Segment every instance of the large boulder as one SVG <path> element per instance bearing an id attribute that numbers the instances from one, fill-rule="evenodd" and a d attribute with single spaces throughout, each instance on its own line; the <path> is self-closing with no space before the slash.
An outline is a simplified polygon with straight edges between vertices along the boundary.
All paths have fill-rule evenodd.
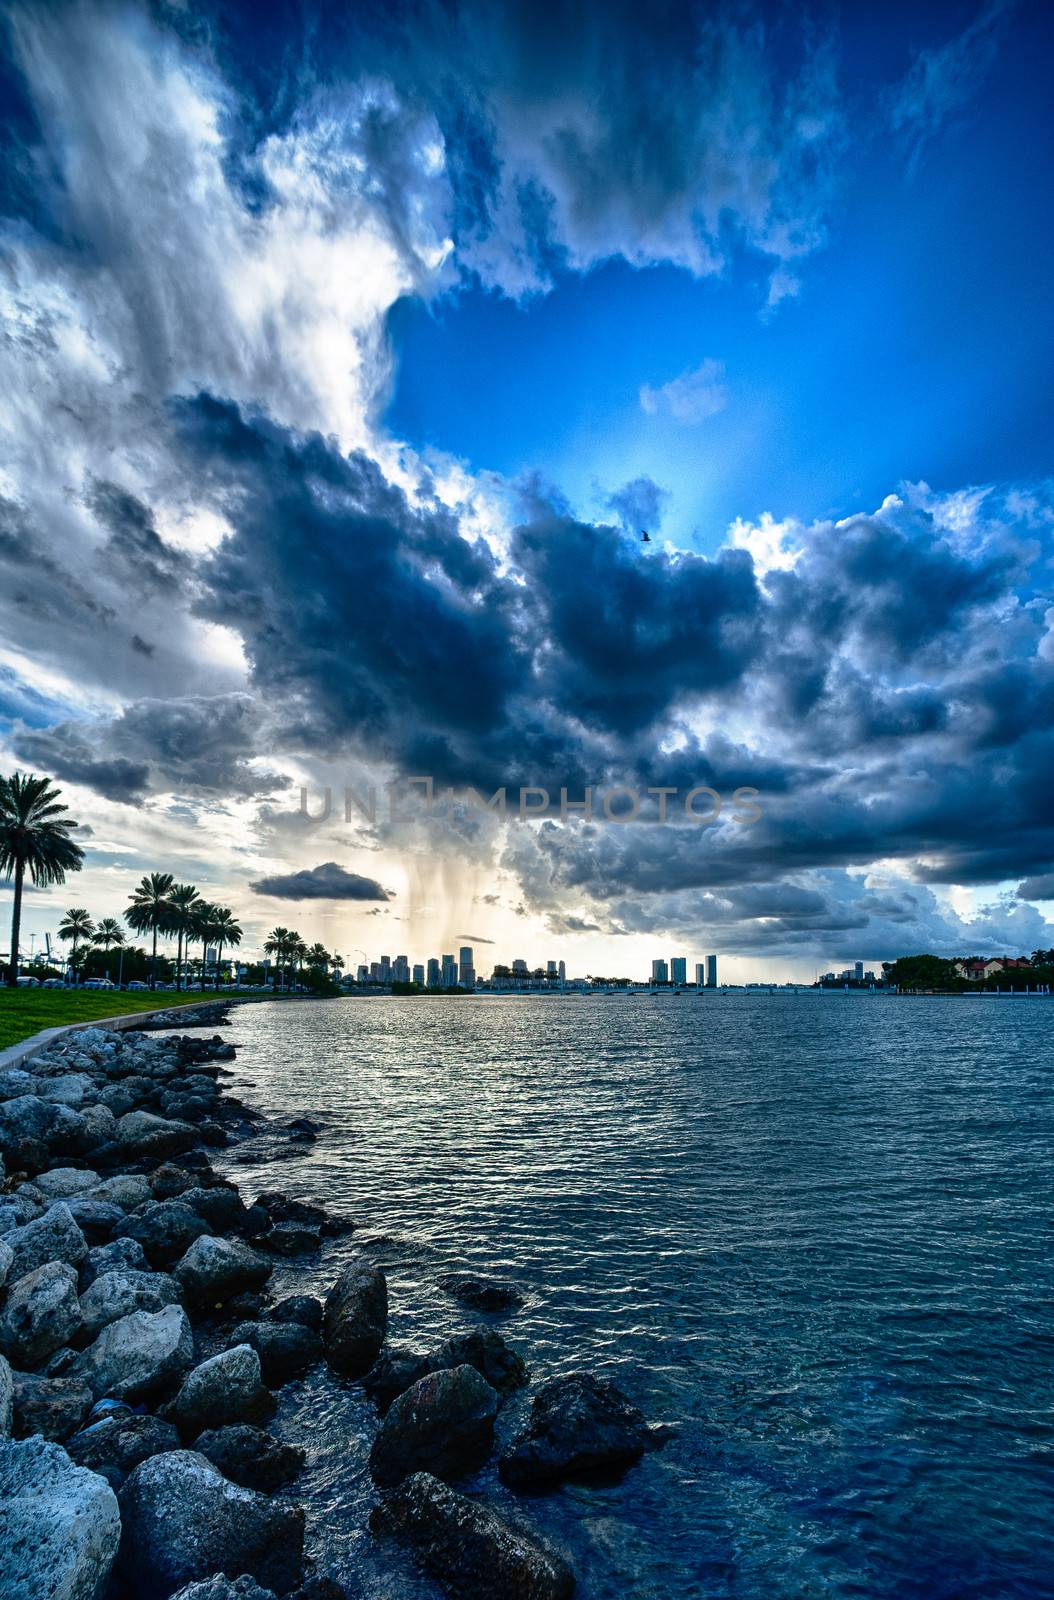
<path id="1" fill-rule="evenodd" d="M 150 1264 L 158 1269 L 167 1270 L 179 1261 L 197 1238 L 210 1233 L 209 1225 L 194 1211 L 177 1199 L 153 1202 L 143 1207 L 120 1226 L 119 1236 L 133 1239 L 140 1244 Z"/>
<path id="2" fill-rule="evenodd" d="M 0 1441 L 11 1437 L 13 1423 L 13 1378 L 11 1366 L 4 1356 L 0 1356 Z"/>
<path id="3" fill-rule="evenodd" d="M 86 1124 L 80 1113 L 66 1106 L 50 1103 L 35 1094 L 26 1094 L 0 1103 L 0 1151 L 11 1170 L 39 1171 L 47 1167 L 50 1154 L 81 1154 L 91 1146 L 92 1140 Z"/>
<path id="4" fill-rule="evenodd" d="M 62 1442 L 82 1424 L 92 1403 L 92 1396 L 86 1385 L 77 1378 L 34 1375 L 15 1372 L 13 1390 L 13 1433 L 19 1437 L 38 1435 L 57 1442 Z"/>
<path id="5" fill-rule="evenodd" d="M 185 1203 L 200 1214 L 213 1230 L 220 1232 L 236 1231 L 244 1227 L 248 1211 L 236 1187 L 227 1183 L 218 1183 L 203 1187 L 196 1187 L 185 1192 Z"/>
<path id="6" fill-rule="evenodd" d="M 458 1492 L 426 1473 L 417 1473 L 389 1493 L 371 1516 L 371 1525 L 377 1532 L 393 1534 L 409 1545 L 420 1565 L 460 1600 L 568 1600 L 576 1584 L 569 1565 L 535 1536 L 509 1522 L 490 1507 Z"/>
<path id="7" fill-rule="evenodd" d="M 4 1240 L 13 1253 L 8 1276 L 11 1282 L 49 1262 L 65 1262 L 75 1266 L 85 1257 L 88 1247 L 87 1242 L 65 1202 L 54 1203 L 42 1216 L 8 1232 Z"/>
<path id="8" fill-rule="evenodd" d="M 217 1305 L 246 1290 L 262 1287 L 272 1273 L 272 1266 L 246 1245 L 209 1235 L 196 1238 L 175 1268 L 175 1276 L 182 1286 L 189 1304 L 200 1306 Z"/>
<path id="9" fill-rule="evenodd" d="M 91 1246 L 107 1242 L 125 1219 L 125 1214 L 120 1208 L 92 1198 L 74 1196 L 67 1202 L 72 1216 Z"/>
<path id="10" fill-rule="evenodd" d="M 480 1466 L 491 1450 L 499 1396 L 472 1366 L 466 1365 L 425 1375 L 392 1403 L 370 1451 L 370 1470 L 375 1482 L 382 1487 L 391 1486 L 417 1471 L 427 1471 L 443 1479 L 458 1477 Z"/>
<path id="11" fill-rule="evenodd" d="M 74 1462 L 104 1476 L 114 1489 L 120 1488 L 128 1475 L 139 1464 L 153 1455 L 174 1451 L 180 1448 L 179 1436 L 174 1425 L 152 1415 L 138 1415 L 122 1410 L 115 1410 L 65 1440 L 65 1448 Z"/>
<path id="12" fill-rule="evenodd" d="M 0 1238 L 0 1290 L 7 1282 L 14 1259 L 14 1253 L 4 1238 Z"/>
<path id="13" fill-rule="evenodd" d="M 201 1363 L 188 1374 L 176 1397 L 173 1414 L 184 1437 L 192 1438 L 206 1428 L 218 1428 L 234 1423 L 259 1421 L 273 1413 L 275 1401 L 263 1383 L 259 1356 L 250 1346 L 243 1344 L 216 1355 Z"/>
<path id="14" fill-rule="evenodd" d="M 193 1363 L 193 1338 L 189 1321 L 182 1307 L 170 1305 L 155 1313 L 136 1311 L 107 1325 L 78 1360 L 72 1371 L 88 1385 L 95 1399 L 106 1397 L 134 1402 L 154 1398 L 173 1388 Z"/>
<path id="15" fill-rule="evenodd" d="M 385 1348 L 362 1379 L 364 1389 L 377 1406 L 379 1414 L 383 1416 L 397 1397 L 406 1392 L 418 1379 L 437 1369 L 431 1357 L 400 1346 Z"/>
<path id="16" fill-rule="evenodd" d="M 162 1157 L 178 1154 L 192 1148 L 197 1141 L 197 1131 L 190 1123 L 158 1117 L 148 1111 L 129 1111 L 118 1117 L 114 1138 L 118 1149 L 124 1157 L 130 1158 L 148 1155 Z"/>
<path id="17" fill-rule="evenodd" d="M 316 1298 L 309 1295 L 295 1295 L 284 1298 L 265 1312 L 266 1319 L 282 1322 L 293 1322 L 307 1327 L 320 1334 L 323 1327 L 323 1304 Z"/>
<path id="18" fill-rule="evenodd" d="M 152 1192 L 149 1181 L 145 1176 L 133 1174 L 116 1174 L 98 1183 L 90 1193 L 92 1198 L 118 1207 L 127 1213 L 135 1210 L 140 1206 L 149 1203 L 152 1198 Z"/>
<path id="19" fill-rule="evenodd" d="M 72 1072 L 40 1080 L 37 1090 L 39 1097 L 47 1102 L 79 1108 L 87 1098 L 93 1095 L 95 1087 L 94 1080 L 85 1072 Z"/>
<path id="20" fill-rule="evenodd" d="M 653 1439 L 642 1412 L 611 1382 L 580 1371 L 556 1378 L 543 1385 L 535 1397 L 527 1425 L 502 1456 L 498 1467 L 503 1480 L 516 1486 L 552 1482 L 568 1476 L 623 1469 L 638 1461 Z"/>
<path id="21" fill-rule="evenodd" d="M 228 1576 L 248 1575 L 278 1595 L 285 1595 L 298 1584 L 302 1569 L 304 1511 L 227 1481 L 212 1463 L 196 1452 L 178 1451 L 151 1457 L 133 1470 L 119 1496 L 123 1530 L 120 1566 L 134 1581 L 137 1591 L 164 1599 L 186 1584 L 221 1572 Z"/>
<path id="22" fill-rule="evenodd" d="M 61 1447 L 38 1438 L 0 1444 L 0 1544 L 3 1565 L 2 1592 L 5 1600 L 98 1600 L 105 1590 L 119 1545 L 121 1526 L 116 1496 L 100 1476 L 75 1466 Z"/>
<path id="23" fill-rule="evenodd" d="M 106 1244 L 91 1248 L 80 1265 L 80 1280 L 82 1289 L 86 1289 L 99 1277 L 110 1271 L 148 1271 L 149 1264 L 140 1244 L 131 1238 L 117 1238 Z"/>
<path id="24" fill-rule="evenodd" d="M 68 1167 L 55 1169 L 39 1174 L 34 1181 L 34 1187 L 43 1193 L 49 1201 L 66 1200 L 85 1194 L 98 1187 L 100 1180 L 98 1173 L 88 1170 Z"/>
<path id="25" fill-rule="evenodd" d="M 334 1368 L 350 1377 L 358 1377 L 366 1372 L 378 1355 L 387 1330 L 387 1284 L 384 1272 L 364 1257 L 357 1257 L 350 1262 L 326 1296 L 324 1312 L 324 1342 L 326 1357 Z"/>
<path id="26" fill-rule="evenodd" d="M 322 1339 L 312 1329 L 296 1323 L 262 1320 L 238 1324 L 231 1333 L 232 1343 L 247 1343 L 259 1355 L 265 1383 L 276 1387 L 304 1373 L 323 1357 Z"/>
<path id="27" fill-rule="evenodd" d="M 504 1396 L 527 1384 L 529 1373 L 524 1361 L 496 1330 L 487 1325 L 480 1325 L 453 1336 L 442 1345 L 432 1359 L 433 1368 L 454 1367 L 466 1363 L 474 1367 L 494 1389 Z"/>
<path id="28" fill-rule="evenodd" d="M 299 1473 L 305 1460 L 305 1450 L 284 1443 L 263 1430 L 247 1424 L 235 1424 L 202 1433 L 195 1442 L 195 1449 L 207 1458 L 231 1481 L 259 1491 L 269 1493 L 292 1482 Z"/>
<path id="29" fill-rule="evenodd" d="M 50 1261 L 21 1277 L 9 1288 L 0 1322 L 0 1349 L 19 1368 L 34 1368 L 71 1340 L 80 1330 L 82 1321 L 77 1292 L 77 1270 L 63 1261 Z"/>
<path id="30" fill-rule="evenodd" d="M 96 1277 L 80 1298 L 80 1311 L 85 1333 L 93 1339 L 108 1325 L 136 1311 L 156 1312 L 167 1306 L 180 1304 L 182 1297 L 180 1286 L 174 1278 L 165 1274 L 131 1270 L 113 1270 Z"/>

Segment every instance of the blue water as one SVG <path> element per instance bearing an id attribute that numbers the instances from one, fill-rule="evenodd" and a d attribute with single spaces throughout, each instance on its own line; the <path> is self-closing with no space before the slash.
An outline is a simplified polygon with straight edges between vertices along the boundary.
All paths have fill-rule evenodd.
<path id="1" fill-rule="evenodd" d="M 385 999 L 244 1008 L 232 1018 L 242 1095 L 271 1115 L 318 1112 L 326 1126 L 317 1146 L 289 1164 L 230 1167 L 240 1184 L 318 1196 L 358 1221 L 356 1240 L 332 1244 L 321 1266 L 283 1268 L 282 1289 L 325 1287 L 350 1248 L 367 1247 L 389 1271 L 392 1340 L 427 1348 L 468 1319 L 435 1285 L 450 1268 L 508 1272 L 529 1291 L 526 1307 L 498 1324 L 529 1360 L 535 1379 L 583 1366 L 613 1377 L 654 1420 L 675 1423 L 679 1436 L 612 1487 L 576 1486 L 525 1499 L 503 1490 L 490 1469 L 471 1485 L 516 1508 L 571 1556 L 584 1600 L 945 1597 L 956 1600 L 1054 1594 L 1054 1149 L 1052 1001 L 802 995 L 700 997 Z M 371 1412 L 358 1390 L 317 1373 L 283 1391 L 280 1430 L 308 1444 L 313 1461 L 298 1488 L 324 1568 L 384 1600 L 423 1600 L 434 1591 L 403 1562 L 380 1561 L 363 1523 L 372 1498 L 365 1466 Z"/>

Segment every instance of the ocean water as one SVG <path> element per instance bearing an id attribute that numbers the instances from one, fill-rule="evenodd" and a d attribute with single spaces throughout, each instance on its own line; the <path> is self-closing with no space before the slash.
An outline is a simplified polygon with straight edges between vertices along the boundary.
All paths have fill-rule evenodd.
<path id="1" fill-rule="evenodd" d="M 437 1289 L 439 1274 L 455 1269 L 508 1274 L 527 1292 L 523 1310 L 494 1322 L 528 1359 L 534 1380 L 582 1367 L 609 1376 L 678 1436 L 616 1483 L 566 1486 L 549 1495 L 513 1496 L 490 1469 L 468 1484 L 518 1512 L 570 1555 L 584 1600 L 845 1600 L 856 1596 L 969 1600 L 1054 1594 L 1054 1009 L 1048 1000 L 708 994 L 696 997 L 386 999 L 251 1007 L 234 1013 L 229 1035 L 241 1045 L 235 1090 L 270 1115 L 318 1114 L 326 1126 L 317 1144 L 293 1162 L 227 1166 L 247 1191 L 269 1186 L 321 1199 L 358 1222 L 356 1236 L 331 1244 L 321 1266 L 281 1268 L 280 1290 L 325 1289 L 348 1251 L 366 1248 L 389 1272 L 392 1341 L 427 1348 L 473 1319 Z M 308 1446 L 312 1463 L 297 1487 L 326 1570 L 382 1600 L 425 1600 L 435 1591 L 364 1530 L 372 1496 L 366 1466 L 372 1411 L 358 1389 L 317 1372 L 281 1392 L 280 1431 Z M 507 1408 L 501 1428 L 516 1428 L 523 1402 Z"/>

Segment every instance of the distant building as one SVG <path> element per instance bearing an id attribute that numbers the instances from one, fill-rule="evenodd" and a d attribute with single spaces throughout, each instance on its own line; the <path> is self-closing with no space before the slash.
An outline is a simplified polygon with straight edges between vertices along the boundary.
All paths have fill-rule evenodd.
<path id="1" fill-rule="evenodd" d="M 669 980 L 669 975 L 666 961 L 662 959 L 657 959 L 652 961 L 651 978 L 653 983 L 659 983 L 666 984 Z"/>
<path id="2" fill-rule="evenodd" d="M 473 951 L 471 947 L 460 947 L 459 956 L 458 980 L 462 988 L 470 989 L 475 987 L 475 977 Z"/>
<path id="3" fill-rule="evenodd" d="M 558 979 L 561 985 L 565 984 L 566 980 L 566 968 L 564 960 L 560 960 L 558 964 Z"/>
<path id="4" fill-rule="evenodd" d="M 447 988 L 456 987 L 458 979 L 457 965 L 453 953 L 444 953 L 442 957 L 442 987 Z"/>
<path id="5" fill-rule="evenodd" d="M 546 970 L 548 978 L 555 978 L 557 975 L 557 964 L 555 960 L 548 960 Z"/>
<path id="6" fill-rule="evenodd" d="M 436 988 L 440 986 L 441 980 L 441 971 L 439 959 L 433 957 L 428 959 L 427 964 L 427 970 L 426 983 L 428 988 Z"/>
<path id="7" fill-rule="evenodd" d="M 512 963 L 512 972 L 514 976 L 520 977 L 524 977 L 528 976 L 528 968 L 526 960 L 519 958 L 515 958 Z"/>
<path id="8" fill-rule="evenodd" d="M 854 977 L 856 981 L 863 981 L 864 977 L 864 969 L 862 961 L 857 961 L 854 966 Z"/>
<path id="9" fill-rule="evenodd" d="M 412 971 L 412 981 L 421 988 L 425 983 L 425 967 L 421 964 L 414 964 Z"/>
<path id="10" fill-rule="evenodd" d="M 364 964 L 359 964 L 356 973 L 356 981 L 361 984 L 365 984 L 368 980 L 369 976 L 369 968 Z"/>
<path id="11" fill-rule="evenodd" d="M 718 983 L 717 964 L 717 956 L 716 955 L 708 955 L 706 959 L 707 975 L 707 987 L 712 987 L 716 988 Z"/>
<path id="12" fill-rule="evenodd" d="M 392 968 L 392 981 L 404 983 L 409 982 L 410 976 L 409 962 L 407 956 L 401 954 L 395 958 Z"/>
<path id="13" fill-rule="evenodd" d="M 684 986 L 687 981 L 686 972 L 687 966 L 686 957 L 676 957 L 671 959 L 671 982 L 676 986 Z"/>
<path id="14" fill-rule="evenodd" d="M 704 987 L 706 982 L 705 967 L 704 963 L 699 962 L 695 966 L 695 982 L 698 988 Z"/>
<path id="15" fill-rule="evenodd" d="M 378 965 L 378 969 L 379 981 L 383 983 L 390 983 L 392 975 L 390 958 L 386 955 L 382 955 Z"/>

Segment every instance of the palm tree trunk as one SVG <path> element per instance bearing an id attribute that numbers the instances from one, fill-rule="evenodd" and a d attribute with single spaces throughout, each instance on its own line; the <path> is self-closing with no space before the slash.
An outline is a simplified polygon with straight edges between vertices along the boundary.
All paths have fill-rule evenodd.
<path id="1" fill-rule="evenodd" d="M 6 979 L 7 986 L 17 987 L 18 967 L 18 950 L 20 935 L 24 866 L 23 861 L 18 861 L 16 865 L 12 913 L 10 962 Z"/>
<path id="2" fill-rule="evenodd" d="M 156 920 L 153 925 L 153 937 L 151 963 L 151 976 L 150 987 L 152 992 L 156 990 L 156 970 L 157 936 L 158 930 Z"/>
<path id="3" fill-rule="evenodd" d="M 182 989 L 183 943 L 183 928 L 179 927 L 177 937 L 177 959 L 176 982 L 177 991 Z"/>
<path id="4" fill-rule="evenodd" d="M 77 957 L 78 939 L 76 933 L 73 938 L 71 954 L 71 962 L 73 970 L 73 982 L 75 989 L 77 986 Z"/>
<path id="5" fill-rule="evenodd" d="M 216 971 L 215 992 L 219 993 L 220 985 L 220 976 L 223 948 L 223 941 L 221 940 L 218 945 Z"/>

